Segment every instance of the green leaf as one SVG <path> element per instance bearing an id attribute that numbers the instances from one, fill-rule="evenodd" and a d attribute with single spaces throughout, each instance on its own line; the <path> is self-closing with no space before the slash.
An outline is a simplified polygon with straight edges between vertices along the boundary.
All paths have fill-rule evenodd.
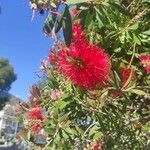
<path id="1" fill-rule="evenodd" d="M 118 53 L 121 52 L 122 48 L 121 50 L 121 47 L 116 47 L 118 48 L 114 49 L 114 52 Z"/>
<path id="2" fill-rule="evenodd" d="M 142 34 L 149 35 L 150 35 L 150 30 L 149 30 L 142 32 Z"/>
<path id="3" fill-rule="evenodd" d="M 125 43 L 126 36 L 126 32 L 125 31 L 123 32 L 122 33 L 119 37 L 119 39 L 122 45 L 123 44 Z"/>
<path id="4" fill-rule="evenodd" d="M 141 42 L 138 36 L 134 34 L 133 35 L 134 42 L 138 44 L 139 45 L 141 45 Z"/>
<path id="5" fill-rule="evenodd" d="M 66 7 L 64 14 L 63 21 L 62 22 L 62 26 L 64 38 L 65 42 L 67 46 L 70 46 L 71 42 L 72 34 L 72 23 L 71 16 L 69 11 L 69 7 Z"/>
<path id="6" fill-rule="evenodd" d="M 46 128 L 45 129 L 48 133 L 49 135 L 53 136 L 55 133 L 55 129 L 50 126 L 49 126 Z"/>
<path id="7" fill-rule="evenodd" d="M 44 24 L 43 29 L 44 33 L 49 34 L 50 34 L 53 28 L 55 23 L 55 18 L 56 20 L 55 16 L 54 16 L 50 14 L 47 18 Z"/>
<path id="8" fill-rule="evenodd" d="M 95 7 L 96 13 L 96 20 L 97 18 L 99 28 L 103 27 L 105 23 L 104 21 L 104 17 L 99 8 Z"/>
<path id="9" fill-rule="evenodd" d="M 115 143 L 115 141 L 113 140 L 114 139 L 110 137 L 107 141 L 106 144 L 106 150 L 111 150 Z"/>
<path id="10" fill-rule="evenodd" d="M 129 91 L 132 93 L 134 93 L 138 95 L 145 95 L 147 94 L 143 91 L 138 89 L 133 89 Z"/>
<path id="11" fill-rule="evenodd" d="M 57 108 L 62 109 L 66 107 L 66 105 L 70 103 L 69 99 L 68 101 L 62 100 L 61 100 L 57 102 L 55 106 Z"/>
<path id="12" fill-rule="evenodd" d="M 83 135 L 84 133 L 83 129 L 82 129 L 78 126 L 76 124 L 75 128 L 79 135 Z"/>
<path id="13" fill-rule="evenodd" d="M 67 2 L 65 3 L 70 4 L 80 4 L 81 3 L 92 2 L 94 0 L 67 0 Z"/>
<path id="14" fill-rule="evenodd" d="M 62 99 L 65 100 L 70 99 L 70 96 L 66 93 L 65 92 L 62 96 Z"/>
<path id="15" fill-rule="evenodd" d="M 132 25 L 129 27 L 127 28 L 133 30 L 137 30 L 139 26 L 139 22 L 136 22 L 136 23 Z"/>
<path id="16" fill-rule="evenodd" d="M 96 125 L 92 127 L 89 132 L 89 136 L 91 136 L 96 133 L 99 131 L 96 131 L 100 128 L 96 126 Z"/>
<path id="17" fill-rule="evenodd" d="M 131 41 L 133 37 L 133 35 L 131 31 L 132 30 L 127 30 L 125 31 L 126 37 L 126 39 L 129 41 Z"/>
<path id="18" fill-rule="evenodd" d="M 31 131 L 29 130 L 27 134 L 27 140 L 30 141 L 31 135 Z"/>
<path id="19" fill-rule="evenodd" d="M 120 82 L 121 80 L 119 76 L 116 71 L 113 71 L 113 75 L 112 73 L 114 80 L 114 81 L 116 88 L 119 88 L 120 86 Z"/>
<path id="20" fill-rule="evenodd" d="M 112 3 L 110 2 L 111 5 L 121 13 L 125 15 L 129 15 L 128 11 L 120 5 L 114 2 Z"/>
<path id="21" fill-rule="evenodd" d="M 98 132 L 94 134 L 93 139 L 97 140 L 102 138 L 103 136 L 104 135 L 100 132 Z"/>
<path id="22" fill-rule="evenodd" d="M 73 134 L 77 135 L 77 131 L 69 127 L 63 129 L 69 134 Z"/>
<path id="23" fill-rule="evenodd" d="M 61 14 L 57 16 L 57 19 L 54 26 L 55 28 L 55 33 L 59 32 L 59 30 L 60 30 L 62 26 L 62 22 L 65 16 L 65 13 L 68 6 L 66 5 L 65 4 L 65 8 Z"/>
<path id="24" fill-rule="evenodd" d="M 106 89 L 102 91 L 101 98 L 102 99 L 108 96 L 108 89 Z"/>
<path id="25" fill-rule="evenodd" d="M 96 20 L 97 18 L 99 28 L 102 28 L 104 25 L 102 18 L 102 16 L 100 16 L 97 12 L 96 14 Z"/>

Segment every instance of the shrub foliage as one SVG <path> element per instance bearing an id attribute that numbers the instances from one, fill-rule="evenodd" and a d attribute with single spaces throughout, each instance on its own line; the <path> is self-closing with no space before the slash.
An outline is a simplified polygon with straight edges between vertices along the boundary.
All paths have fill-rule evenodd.
<path id="1" fill-rule="evenodd" d="M 52 36 L 54 40 L 54 45 L 51 50 L 47 60 L 43 60 L 41 64 L 41 69 L 46 77 L 46 82 L 41 87 L 34 85 L 30 91 L 31 95 L 29 98 L 28 108 L 25 112 L 26 119 L 31 130 L 35 136 L 43 128 L 48 137 L 47 145 L 42 149 L 57 150 L 80 150 L 84 149 L 103 150 L 125 150 L 123 149 L 133 150 L 148 149 L 149 144 L 148 139 L 149 124 L 150 84 L 150 4 L 149 0 L 71 0 L 64 1 L 36 0 L 31 0 L 30 5 L 33 11 L 42 14 L 48 12 L 48 15 L 43 26 L 44 33 L 48 36 Z M 102 83 L 105 78 L 96 78 L 96 76 L 100 76 L 99 71 L 92 69 L 98 66 L 102 73 L 106 70 L 110 72 L 107 82 L 100 86 L 97 79 L 101 79 Z M 90 79 L 91 84 L 96 79 L 97 85 L 91 88 L 86 88 L 80 85 Z M 100 49 L 109 57 L 109 61 L 105 61 L 101 58 L 97 57 Z M 109 63 L 111 69 L 105 68 L 105 63 Z M 63 40 L 59 38 L 59 32 L 63 33 Z M 104 61 L 100 66 L 99 61 Z M 92 63 L 93 67 L 88 68 Z"/>

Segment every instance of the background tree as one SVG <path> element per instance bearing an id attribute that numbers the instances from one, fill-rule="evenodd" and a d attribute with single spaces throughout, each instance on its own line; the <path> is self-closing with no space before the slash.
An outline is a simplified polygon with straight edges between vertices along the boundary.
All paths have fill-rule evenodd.
<path id="1" fill-rule="evenodd" d="M 4 58 L 0 58 L 0 92 L 8 92 L 10 90 L 11 86 L 11 85 L 16 79 L 16 75 L 12 66 L 11 64 L 10 66 L 8 59 Z"/>
<path id="2" fill-rule="evenodd" d="M 17 78 L 13 68 L 11 64 L 10 66 L 8 59 L 4 58 L 0 58 L 0 110 L 3 109 L 3 108 L 5 105 L 7 101 L 9 101 L 11 95 L 9 94 L 8 93 L 9 89 L 10 91 L 11 85 L 16 79 Z"/>

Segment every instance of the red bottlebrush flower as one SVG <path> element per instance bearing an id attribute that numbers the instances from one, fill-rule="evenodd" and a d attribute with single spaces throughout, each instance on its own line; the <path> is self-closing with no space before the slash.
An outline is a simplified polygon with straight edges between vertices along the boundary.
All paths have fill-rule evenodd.
<path id="1" fill-rule="evenodd" d="M 150 54 L 148 55 L 141 55 L 139 58 L 141 62 L 147 73 L 150 73 Z"/>
<path id="2" fill-rule="evenodd" d="M 71 14 L 73 17 L 79 14 L 79 10 L 75 9 L 72 9 L 71 12 Z"/>
<path id="3" fill-rule="evenodd" d="M 94 145 L 94 149 L 92 150 L 99 150 L 99 144 L 97 143 Z"/>
<path id="4" fill-rule="evenodd" d="M 31 124 L 31 129 L 33 134 L 35 135 L 35 134 L 39 133 L 42 128 L 41 125 L 37 124 L 33 124 L 32 126 Z"/>
<path id="5" fill-rule="evenodd" d="M 29 119 L 34 120 L 38 120 L 43 121 L 44 119 L 44 117 L 42 113 L 42 110 L 40 106 L 41 105 L 35 104 L 33 105 L 32 106 L 29 111 L 28 114 L 27 114 Z"/>
<path id="6" fill-rule="evenodd" d="M 68 51 L 68 48 L 63 48 L 58 52 L 57 61 L 57 68 L 65 77 L 69 78 L 72 82 L 80 87 L 87 89 L 95 88 L 97 86 L 101 86 L 108 81 L 110 70 L 110 66 L 109 59 L 106 53 L 104 53 L 103 49 L 98 47 L 97 46 L 93 44 L 89 44 L 89 42 L 87 41 L 84 33 L 79 26 L 75 25 L 74 27 L 73 25 L 73 33 L 74 31 L 72 43 Z"/>
<path id="7" fill-rule="evenodd" d="M 136 75 L 134 71 L 130 68 L 121 67 L 122 79 L 122 85 L 123 87 L 125 83 L 126 83 L 130 76 L 131 74 L 131 78 L 132 80 L 136 80 Z"/>
<path id="8" fill-rule="evenodd" d="M 145 68 L 147 73 L 150 73 L 150 65 L 147 65 L 146 68 Z"/>
<path id="9" fill-rule="evenodd" d="M 75 44 L 81 44 L 82 45 L 84 43 L 89 44 L 86 38 L 84 30 L 83 31 L 80 25 L 80 20 L 75 21 L 77 22 L 72 26 L 73 37 L 72 35 L 72 42 Z"/>

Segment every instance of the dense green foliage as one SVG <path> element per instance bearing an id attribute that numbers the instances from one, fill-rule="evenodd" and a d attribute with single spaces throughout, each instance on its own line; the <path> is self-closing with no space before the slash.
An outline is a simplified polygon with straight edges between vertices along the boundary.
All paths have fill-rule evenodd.
<path id="1" fill-rule="evenodd" d="M 12 66 L 10 65 L 8 60 L 4 58 L 0 58 L 0 92 L 7 92 L 10 88 L 11 84 L 16 80 L 16 75 Z"/>
<path id="2" fill-rule="evenodd" d="M 36 87 L 31 88 L 30 106 L 36 103 L 40 104 L 44 111 L 45 120 L 42 122 L 42 126 L 47 133 L 50 140 L 48 142 L 44 149 L 53 150 L 89 150 L 87 149 L 102 150 L 104 149 L 109 150 L 148 150 L 149 144 L 148 140 L 149 136 L 149 123 L 150 119 L 149 115 L 150 93 L 150 74 L 145 71 L 139 60 L 139 56 L 143 54 L 148 56 L 150 53 L 150 4 L 149 0 L 90 0 L 68 0 L 65 5 L 62 2 L 63 7 L 63 11 L 58 9 L 60 14 L 57 16 L 52 13 L 49 14 L 44 24 L 44 32 L 48 35 L 52 33 L 56 43 L 58 42 L 57 32 L 62 29 L 64 36 L 65 44 L 69 47 L 71 43 L 72 32 L 71 28 L 76 20 L 80 20 L 82 26 L 90 43 L 92 43 L 104 48 L 105 51 L 109 56 L 111 60 L 111 75 L 109 84 L 102 88 L 98 88 L 90 90 L 83 89 L 73 84 L 70 80 L 65 78 L 57 69 L 55 64 L 48 65 L 42 64 L 43 66 L 44 73 L 47 77 L 47 84 L 41 88 Z M 45 4 L 43 0 L 42 8 L 37 1 L 31 0 L 32 4 L 37 5 L 36 9 L 40 10 L 50 8 L 56 8 L 58 5 L 58 1 L 50 2 Z M 131 71 L 128 75 L 128 77 L 124 84 L 122 83 L 123 75 L 121 71 L 121 67 L 127 68 Z M 71 17 L 70 12 L 72 8 L 78 10 L 78 15 Z M 51 95 L 54 91 L 56 96 L 55 98 Z M 29 125 L 35 121 L 28 120 Z M 72 4 L 70 8 L 68 7 Z"/>

